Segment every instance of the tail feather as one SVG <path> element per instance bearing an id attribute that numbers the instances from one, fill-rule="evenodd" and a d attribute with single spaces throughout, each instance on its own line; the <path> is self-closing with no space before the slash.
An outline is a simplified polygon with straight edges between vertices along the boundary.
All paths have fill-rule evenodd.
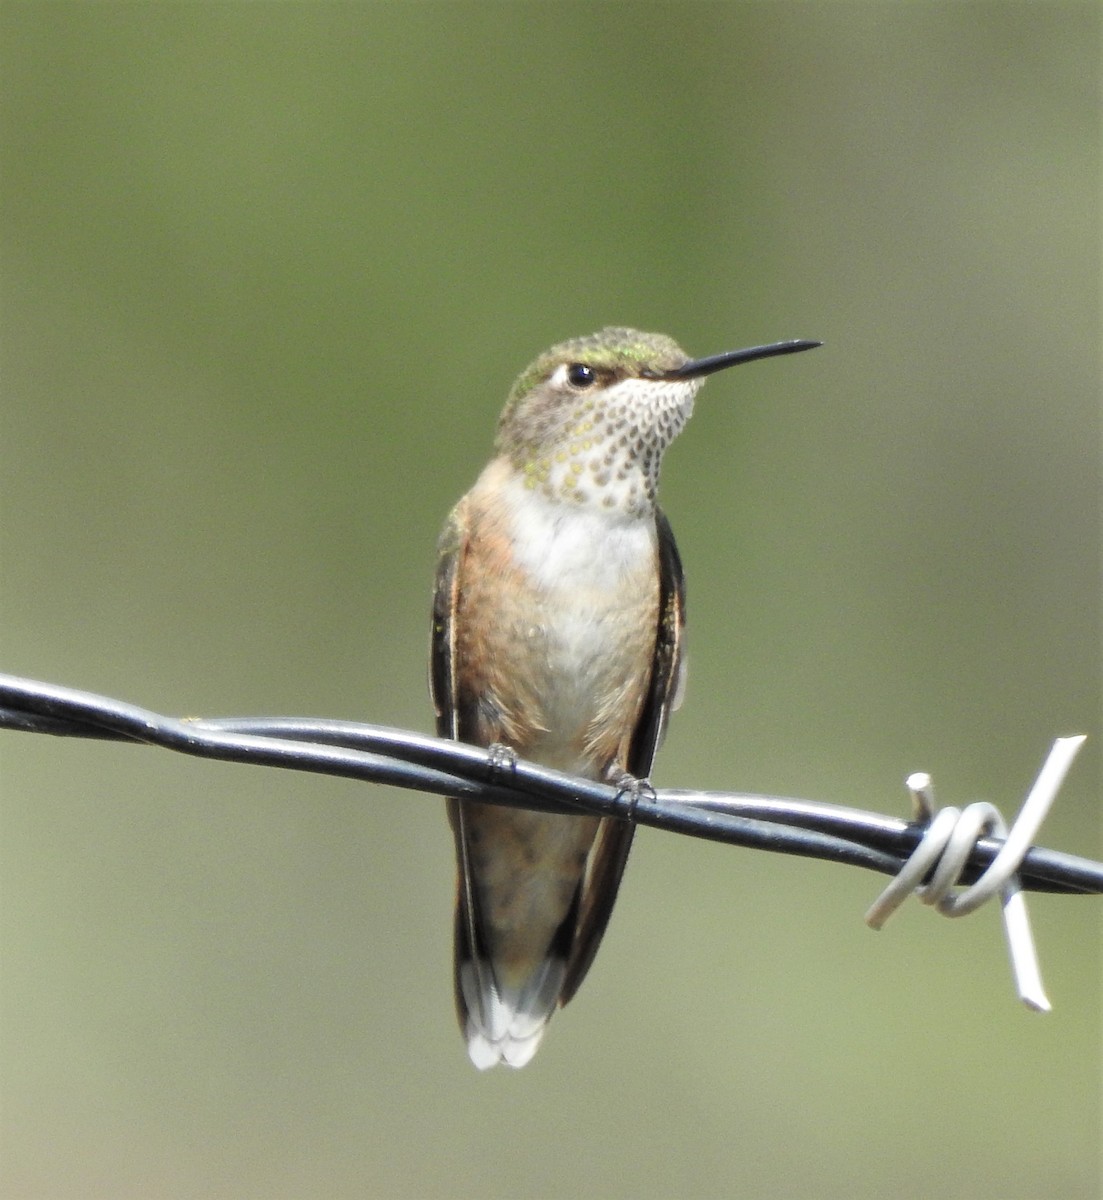
<path id="1" fill-rule="evenodd" d="M 496 979 L 492 964 L 485 960 L 469 960 L 460 966 L 458 983 L 464 1011 L 463 1025 L 471 1061 L 480 1069 L 487 1069 L 500 1063 L 517 1068 L 526 1065 L 535 1054 L 548 1023 L 555 1011 L 565 970 L 565 960 L 556 957 L 545 959 L 520 987 L 503 986 Z"/>
<path id="2" fill-rule="evenodd" d="M 570 902 L 555 929 L 542 931 L 546 940 L 541 947 L 541 931 L 527 926 L 504 937 L 479 918 L 480 898 L 468 863 L 462 811 L 457 804 L 456 834 L 460 855 L 454 942 L 454 978 L 457 1012 L 472 1063 L 481 1070 L 500 1064 L 521 1068 L 534 1057 L 550 1018 L 564 1001 L 564 985 L 577 938 L 582 890 L 581 880 L 575 888 Z"/>

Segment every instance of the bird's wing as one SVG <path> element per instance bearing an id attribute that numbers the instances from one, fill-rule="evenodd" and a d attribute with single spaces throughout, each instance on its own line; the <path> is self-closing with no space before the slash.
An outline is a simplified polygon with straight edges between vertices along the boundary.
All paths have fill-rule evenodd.
<path id="1" fill-rule="evenodd" d="M 660 586 L 658 626 L 649 689 L 629 748 L 627 771 L 638 780 L 646 780 L 651 770 L 655 754 L 664 734 L 670 712 L 680 704 L 684 685 L 685 582 L 681 561 L 670 526 L 662 510 L 656 510 Z M 581 900 L 578 928 L 560 995 L 560 1004 L 567 1004 L 581 983 L 594 958 L 613 907 L 634 834 L 634 825 L 626 821 L 607 819 L 603 821 L 591 852 Z"/>
<path id="2" fill-rule="evenodd" d="M 458 740 L 462 723 L 456 676 L 455 649 L 455 619 L 462 562 L 467 544 L 467 518 L 465 501 L 460 501 L 449 517 L 438 543 L 438 562 L 433 595 L 429 680 L 430 690 L 436 713 L 437 736 Z M 461 1029 L 467 1024 L 467 1004 L 461 985 L 461 973 L 466 970 L 484 971 L 485 955 L 478 952 L 479 942 L 476 908 L 462 803 L 450 798 L 446 804 L 455 839 L 458 865 L 455 942 L 455 998 Z"/>
<path id="3" fill-rule="evenodd" d="M 455 615 L 458 591 L 459 565 L 466 542 L 465 506 L 461 503 L 450 515 L 438 542 L 438 562 L 433 595 L 429 676 L 430 692 L 435 709 L 438 736 L 456 739 L 458 735 L 458 723 L 454 653 L 455 633 Z"/>

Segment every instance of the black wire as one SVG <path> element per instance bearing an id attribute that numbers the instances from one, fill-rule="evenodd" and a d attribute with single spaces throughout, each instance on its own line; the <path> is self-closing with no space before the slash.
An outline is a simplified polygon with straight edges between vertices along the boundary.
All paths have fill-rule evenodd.
<path id="1" fill-rule="evenodd" d="M 710 840 L 859 866 L 890 875 L 897 873 L 923 836 L 923 826 L 850 808 L 790 798 L 664 789 L 634 797 L 607 785 L 577 778 L 520 760 L 504 768 L 483 749 L 401 730 L 337 720 L 294 718 L 172 718 L 120 701 L 56 685 L 0 674 L 0 728 L 60 736 L 129 741 L 159 746 L 195 756 L 353 778 L 438 794 L 539 810 L 609 816 Z M 1036 847 L 1026 854 L 1018 874 L 1023 887 L 1038 891 L 1103 894 L 1103 864 Z M 1003 843 L 987 837 L 978 842 L 962 881 L 969 882 L 985 871 Z"/>

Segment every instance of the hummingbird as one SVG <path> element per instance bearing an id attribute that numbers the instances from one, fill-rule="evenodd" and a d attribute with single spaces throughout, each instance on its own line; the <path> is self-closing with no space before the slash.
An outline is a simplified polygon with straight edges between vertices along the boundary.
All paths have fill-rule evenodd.
<path id="1" fill-rule="evenodd" d="M 787 341 L 693 359 L 666 335 L 612 327 L 558 344 L 539 356 L 516 379 L 498 423 L 494 457 L 450 514 L 440 538 L 432 615 L 430 681 L 438 734 L 637 793 L 645 787 L 669 714 L 680 703 L 684 682 L 685 587 L 682 566 L 669 523 L 656 501 L 663 454 L 691 417 L 695 396 L 708 375 L 737 364 L 813 348 L 819 341 Z M 631 822 L 609 818 L 553 814 L 453 799 L 447 802 L 459 865 L 454 934 L 454 991 L 458 1017 L 472 1063 L 483 1070 L 501 1063 L 518 1068 L 531 1061 L 555 1009 L 571 1000 L 594 958 L 612 910 L 635 830 Z"/>

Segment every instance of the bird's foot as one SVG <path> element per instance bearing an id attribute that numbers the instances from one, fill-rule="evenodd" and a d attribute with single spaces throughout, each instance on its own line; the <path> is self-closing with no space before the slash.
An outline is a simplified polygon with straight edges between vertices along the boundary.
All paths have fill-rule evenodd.
<path id="1" fill-rule="evenodd" d="M 642 798 L 653 803 L 657 798 L 655 789 L 648 778 L 637 778 L 622 768 L 614 765 L 606 773 L 606 782 L 617 788 L 617 799 L 625 798 L 627 805 L 627 810 L 624 815 L 625 819 L 634 823 L 638 806 Z"/>
<path id="2" fill-rule="evenodd" d="M 502 775 L 512 774 L 519 758 L 515 750 L 503 743 L 495 742 L 488 747 L 488 757 L 487 768 L 489 781 L 494 782 Z"/>

